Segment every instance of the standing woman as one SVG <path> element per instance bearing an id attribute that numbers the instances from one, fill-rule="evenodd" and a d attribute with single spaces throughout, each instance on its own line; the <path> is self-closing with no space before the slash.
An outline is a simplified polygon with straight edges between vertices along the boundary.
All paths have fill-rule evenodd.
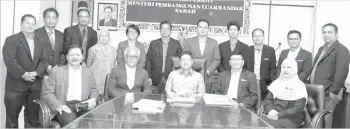
<path id="1" fill-rule="evenodd" d="M 265 103 L 266 107 L 263 114 L 266 121 L 276 128 L 297 128 L 302 124 L 304 116 L 303 114 L 303 110 L 306 104 L 306 100 L 308 96 L 305 84 L 299 79 L 297 71 L 298 71 L 296 59 L 288 58 L 283 61 L 279 78 L 276 80 L 268 87 L 269 91 L 264 103 Z"/>
<path id="2" fill-rule="evenodd" d="M 136 64 L 142 68 L 144 68 L 145 67 L 146 55 L 145 45 L 137 40 L 137 39 L 140 35 L 140 30 L 138 26 L 134 24 L 132 24 L 128 26 L 126 30 L 126 34 L 128 38 L 126 41 L 123 41 L 118 44 L 117 53 L 117 58 L 118 66 L 123 66 L 125 65 L 124 52 L 127 47 L 135 47 L 139 49 L 141 53 L 139 59 L 138 63 Z"/>
<path id="3" fill-rule="evenodd" d="M 98 43 L 89 49 L 89 54 L 87 62 L 87 67 L 91 69 L 93 73 L 95 81 L 96 81 L 97 87 L 99 94 L 103 94 L 104 90 L 106 75 L 110 73 L 111 69 L 115 66 L 116 62 L 117 51 L 116 50 L 110 43 L 110 34 L 108 30 L 101 30 L 98 36 Z"/>

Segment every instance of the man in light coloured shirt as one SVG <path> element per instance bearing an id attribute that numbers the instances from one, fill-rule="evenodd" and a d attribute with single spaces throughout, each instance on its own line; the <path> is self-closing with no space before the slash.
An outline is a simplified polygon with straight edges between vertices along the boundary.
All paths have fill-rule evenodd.
<path id="1" fill-rule="evenodd" d="M 255 112 L 257 110 L 254 106 L 260 101 L 258 99 L 257 82 L 255 74 L 242 68 L 244 64 L 244 61 L 242 55 L 240 51 L 235 51 L 230 54 L 230 58 L 229 63 L 231 67 L 231 70 L 227 70 L 219 74 L 218 82 L 214 89 L 214 93 L 224 95 L 226 95 L 235 100 L 243 106 Z"/>
<path id="2" fill-rule="evenodd" d="M 25 114 L 24 121 L 26 128 L 35 128 L 41 126 L 38 119 L 38 105 L 32 101 L 40 98 L 41 82 L 42 81 L 41 76 L 42 74 L 48 66 L 44 52 L 44 43 L 40 41 L 38 37 L 34 34 L 36 23 L 36 19 L 33 15 L 29 14 L 24 14 L 21 19 L 21 32 L 10 36 L 6 38 L 2 51 L 4 63 L 7 69 L 7 73 L 5 83 L 5 89 L 4 102 L 6 109 L 6 128 L 18 128 L 18 119 L 21 109 L 25 105 L 24 115 Z"/>
<path id="3" fill-rule="evenodd" d="M 257 28 L 252 31 L 252 37 L 254 44 L 254 45 L 248 47 L 244 50 L 243 55 L 243 56 L 245 63 L 243 68 L 247 69 L 249 71 L 254 72 L 258 81 L 258 85 L 261 87 L 261 91 L 262 99 L 264 99 L 268 92 L 267 87 L 269 85 L 276 79 L 276 59 L 275 52 L 274 48 L 271 47 L 267 45 L 264 45 L 264 32 L 261 28 Z"/>
<path id="4" fill-rule="evenodd" d="M 83 48 L 75 44 L 74 44 L 69 47 L 68 52 L 66 56 L 68 63 L 67 65 L 56 67 L 52 69 L 52 72 L 46 82 L 44 89 L 44 100 L 48 105 L 50 109 L 51 113 L 51 119 L 55 119 L 59 122 L 62 127 L 68 124 L 89 110 L 93 109 L 96 105 L 96 102 L 99 94 L 96 88 L 96 84 L 92 73 L 90 69 L 80 66 L 83 59 Z M 83 104 L 87 104 L 87 110 L 77 110 L 77 104 Z"/>
<path id="5" fill-rule="evenodd" d="M 306 82 L 307 79 L 311 72 L 312 66 L 312 54 L 309 52 L 301 48 L 300 45 L 302 37 L 300 32 L 297 30 L 290 30 L 287 35 L 288 43 L 290 47 L 290 49 L 286 49 L 281 52 L 278 62 L 277 67 L 277 77 L 280 75 L 281 67 L 282 62 L 287 58 L 292 58 L 296 60 L 297 61 L 298 69 L 298 74 L 301 81 Z"/>
<path id="6" fill-rule="evenodd" d="M 213 75 L 218 73 L 216 69 L 220 63 L 220 55 L 218 42 L 214 39 L 208 37 L 209 29 L 209 21 L 204 19 L 200 19 L 197 23 L 197 36 L 190 38 L 187 39 L 184 46 L 184 51 L 189 51 L 191 52 L 193 57 L 196 58 L 205 58 L 206 60 L 206 66 L 207 70 L 202 72 L 207 73 L 206 82 L 206 93 L 210 93 L 212 92 L 211 85 L 214 81 L 213 77 L 215 77 Z"/>
<path id="7" fill-rule="evenodd" d="M 192 56 L 191 52 L 187 51 L 184 51 L 181 56 L 180 58 L 180 62 L 181 68 L 173 71 L 169 74 L 169 76 L 167 80 L 165 89 L 167 96 L 171 98 L 174 97 L 178 96 L 182 96 L 186 94 L 190 94 L 200 96 L 204 93 L 205 93 L 205 88 L 203 76 L 199 73 L 193 70 L 192 67 L 193 63 Z"/>

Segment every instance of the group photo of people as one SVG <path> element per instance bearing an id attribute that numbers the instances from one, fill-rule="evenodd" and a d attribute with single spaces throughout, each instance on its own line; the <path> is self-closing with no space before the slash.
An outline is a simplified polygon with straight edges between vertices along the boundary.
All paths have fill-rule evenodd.
<path id="1" fill-rule="evenodd" d="M 77 24 L 65 28 L 63 33 L 56 28 L 60 17 L 64 17 L 54 7 L 46 8 L 41 15 L 45 26 L 37 28 L 38 18 L 31 14 L 22 15 L 20 22 L 20 31 L 8 36 L 3 44 L 2 51 L 2 58 L 7 70 L 5 82 L 4 103 L 6 110 L 5 128 L 19 128 L 19 114 L 24 106 L 24 128 L 40 128 L 44 127 L 41 121 L 41 104 L 35 101 L 40 100 L 49 108 L 50 115 L 48 119 L 57 121 L 60 127 L 66 126 L 79 117 L 114 99 L 129 93 L 154 94 L 165 95 L 169 98 L 190 94 L 199 97 L 208 94 L 224 95 L 275 128 L 297 128 L 313 123 L 304 123 L 317 113 L 304 115 L 306 110 L 317 110 L 321 108 L 326 111 L 320 118 L 324 128 L 332 128 L 334 113 L 338 104 L 342 101 L 343 95 L 346 91 L 345 82 L 348 75 L 350 58 L 349 50 L 342 41 L 338 40 L 338 25 L 332 22 L 326 23 L 321 27 L 323 44 L 314 54 L 300 46 L 305 35 L 299 30 L 290 30 L 284 34 L 289 48 L 282 50 L 276 57 L 276 49 L 264 43 L 269 32 L 261 28 L 253 28 L 250 33 L 253 46 L 239 40 L 243 25 L 237 21 L 226 21 L 228 40 L 221 43 L 210 37 L 209 32 L 212 23 L 204 18 L 196 21 L 196 33 L 194 37 L 181 37 L 187 30 L 181 31 L 178 39 L 172 38 L 174 23 L 169 20 L 158 21 L 160 38 L 152 40 L 147 47 L 137 39 L 144 31 L 136 24 L 128 24 L 123 35 L 128 39 L 118 43 L 117 48 L 111 44 L 113 35 L 110 33 L 111 29 L 100 27 L 97 31 L 90 26 L 93 13 L 80 2 L 76 12 Z M 100 4 L 99 11 L 106 13 L 104 17 L 98 17 L 98 26 L 117 27 L 117 21 L 115 16 L 117 5 Z M 312 92 L 322 93 L 322 107 Z M 312 91 L 322 86 L 322 92 Z M 201 68 L 195 68 L 202 61 Z M 175 69 L 175 64 L 179 65 Z M 128 101 L 126 96 L 124 101 Z"/>

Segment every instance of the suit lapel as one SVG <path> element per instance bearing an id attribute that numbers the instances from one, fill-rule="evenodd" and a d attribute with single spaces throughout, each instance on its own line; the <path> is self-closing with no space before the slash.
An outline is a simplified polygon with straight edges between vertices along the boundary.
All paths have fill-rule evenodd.
<path id="1" fill-rule="evenodd" d="M 39 32 L 41 33 L 38 35 L 41 35 L 45 37 L 45 42 L 46 40 L 45 44 L 46 42 L 50 47 L 50 51 L 51 49 L 53 53 L 53 51 L 50 39 L 45 27 L 45 26 L 39 29 L 41 30 Z M 56 31 L 55 34 L 55 39 L 57 39 L 56 36 L 57 38 L 56 33 Z"/>
<path id="2" fill-rule="evenodd" d="M 23 44 L 27 52 L 27 53 L 31 59 L 33 59 L 30 51 L 29 45 L 26 39 L 26 38 L 22 32 L 21 33 L 20 38 L 20 42 Z"/>
<path id="3" fill-rule="evenodd" d="M 41 54 L 40 51 L 41 53 L 40 47 L 41 49 L 40 44 L 41 46 L 40 41 L 37 37 L 34 37 L 33 41 L 34 43 L 34 50 L 33 57 L 34 55 L 33 60 L 36 60 L 34 59 L 39 58 Z"/>
<path id="4" fill-rule="evenodd" d="M 54 41 L 55 39 L 55 44 L 53 45 L 55 45 L 54 49 L 56 49 L 60 46 L 57 45 L 62 42 L 63 39 L 59 38 L 58 33 L 60 32 L 57 30 L 55 30 L 55 37 Z M 54 50 L 53 49 L 53 51 L 54 51 Z"/>
<path id="5" fill-rule="evenodd" d="M 64 94 L 63 98 L 64 96 L 63 100 L 66 101 L 68 93 L 69 83 L 69 72 L 68 65 L 66 65 L 64 66 L 63 75 L 66 75 L 63 77 L 64 87 L 63 85 L 64 89 L 63 92 L 64 90 Z"/>
<path id="6" fill-rule="evenodd" d="M 336 45 L 338 44 L 335 44 L 339 42 L 334 42 L 336 43 L 333 43 L 327 51 L 323 56 L 323 58 L 322 56 L 319 62 L 319 63 L 323 61 L 327 56 L 329 56 L 330 53 L 334 50 Z"/>
<path id="7" fill-rule="evenodd" d="M 230 83 L 231 79 L 231 71 L 227 71 L 227 75 L 225 77 L 225 82 L 224 87 L 225 85 L 225 91 L 224 92 L 226 96 L 227 94 Z"/>
<path id="8" fill-rule="evenodd" d="M 137 76 L 140 74 L 140 71 L 138 67 L 136 67 L 135 72 L 134 85 L 130 90 L 131 90 L 135 88 L 135 86 L 139 80 L 137 79 L 141 79 Z"/>
<path id="9" fill-rule="evenodd" d="M 81 44 L 82 42 L 82 38 L 79 26 L 80 25 L 76 25 L 75 27 L 76 33 L 77 33 L 80 45 L 83 45 Z"/>
<path id="10" fill-rule="evenodd" d="M 93 37 L 93 33 L 91 32 L 93 32 L 92 28 L 88 27 L 87 26 L 88 33 L 86 39 L 87 37 L 87 41 L 86 42 L 88 47 L 90 44 L 90 37 Z"/>
<path id="11" fill-rule="evenodd" d="M 160 39 L 158 44 L 157 45 L 159 54 L 160 54 L 161 61 L 163 61 L 163 48 L 162 43 L 163 45 L 162 39 Z M 160 63 L 161 68 L 163 64 L 164 63 Z"/>
<path id="12" fill-rule="evenodd" d="M 265 44 L 263 48 L 261 51 L 262 51 L 261 56 L 260 69 L 260 71 L 263 71 L 261 69 L 264 67 L 265 63 L 264 62 L 264 58 L 267 56 L 265 56 L 267 53 Z M 269 58 L 268 56 L 267 58 Z"/>
<path id="13" fill-rule="evenodd" d="M 82 90 L 81 95 L 82 98 L 80 99 L 83 100 L 83 95 L 85 95 L 86 91 L 86 90 L 88 87 L 87 88 L 88 84 L 87 86 L 89 80 L 87 80 L 89 79 L 84 77 L 89 77 L 87 75 L 89 74 L 87 73 L 85 68 L 83 66 L 82 68 L 82 72 L 81 79 L 82 83 L 80 84 L 82 84 L 81 89 L 82 87 L 81 92 Z"/>
<path id="14" fill-rule="evenodd" d="M 205 45 L 204 48 L 203 55 L 201 56 L 206 57 L 207 57 L 207 54 L 209 54 L 209 49 L 213 47 L 211 47 L 211 42 L 209 42 L 209 37 L 207 37 L 206 42 L 204 45 Z"/>
<path id="15" fill-rule="evenodd" d="M 200 57 L 204 57 L 203 56 L 201 53 L 199 42 L 198 37 L 195 37 L 195 47 L 194 47 L 197 51 L 198 55 L 200 55 Z"/>
<path id="16" fill-rule="evenodd" d="M 242 69 L 239 79 L 237 91 L 237 99 L 238 101 L 238 97 L 239 99 L 241 94 L 239 93 L 243 93 L 242 92 L 244 86 L 244 82 L 241 80 L 246 80 L 246 73 L 245 75 L 246 72 Z"/>

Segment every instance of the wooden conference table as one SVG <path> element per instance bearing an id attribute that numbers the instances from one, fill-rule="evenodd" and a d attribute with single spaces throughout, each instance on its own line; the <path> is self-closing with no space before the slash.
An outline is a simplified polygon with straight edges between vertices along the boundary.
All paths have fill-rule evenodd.
<path id="1" fill-rule="evenodd" d="M 111 100 L 99 106 L 76 119 L 63 128 L 274 128 L 254 113 L 235 102 L 234 102 L 233 106 L 228 107 L 208 106 L 205 104 L 203 99 L 201 99 L 191 107 L 171 106 L 168 102 L 162 113 L 154 114 L 147 114 L 133 113 L 131 105 L 141 99 L 162 100 L 167 98 L 163 95 L 154 95 L 136 94 L 132 94 L 132 101 L 130 101 L 130 95 L 125 101 L 126 95 Z"/>

